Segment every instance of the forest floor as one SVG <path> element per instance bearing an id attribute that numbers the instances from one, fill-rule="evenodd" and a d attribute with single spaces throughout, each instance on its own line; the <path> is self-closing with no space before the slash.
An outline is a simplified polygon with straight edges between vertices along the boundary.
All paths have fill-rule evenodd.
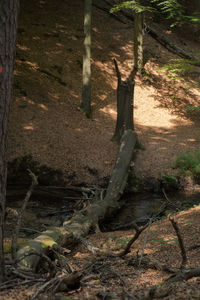
<path id="1" fill-rule="evenodd" d="M 64 172 L 67 183 L 73 184 L 82 183 L 93 185 L 104 183 L 104 177 L 110 177 L 119 147 L 111 141 L 116 121 L 116 95 L 117 79 L 112 59 L 116 58 L 125 79 L 129 75 L 133 58 L 133 24 L 121 16 L 126 24 L 123 24 L 98 8 L 93 7 L 92 30 L 92 100 L 93 120 L 86 119 L 79 109 L 81 98 L 83 34 L 83 0 L 65 1 L 28 1 L 22 0 L 19 22 L 15 76 L 14 100 L 11 109 L 8 155 L 9 160 L 31 153 L 34 159 L 41 163 Z M 180 58 L 163 47 L 146 33 L 144 40 L 144 54 L 146 75 L 142 78 L 138 76 L 136 79 L 134 101 L 134 115 L 135 129 L 145 150 L 138 151 L 135 163 L 136 174 L 142 178 L 159 177 L 164 173 L 173 173 L 172 165 L 179 154 L 188 150 L 192 151 L 199 148 L 200 138 L 200 120 L 198 110 L 194 111 L 188 109 L 191 105 L 199 107 L 200 92 L 194 88 L 187 89 L 182 80 L 172 81 L 157 70 L 171 59 Z M 105 299 L 96 295 L 103 291 L 109 291 L 122 299 L 129 299 L 125 292 L 133 295 L 133 299 L 152 299 L 148 291 L 154 285 L 159 287 L 161 295 L 154 296 L 164 299 L 200 299 L 200 278 L 195 278 L 181 282 L 159 286 L 169 275 L 164 272 L 142 266 L 138 268 L 133 266 L 133 258 L 141 254 L 146 233 L 143 233 L 133 246 L 130 253 L 124 258 L 103 258 L 93 255 L 81 244 L 74 248 L 67 257 L 75 270 L 83 270 L 93 262 L 93 268 L 84 280 L 81 288 L 68 294 L 69 299 Z M 175 234 L 169 220 L 164 219 L 154 223 L 150 229 L 144 253 L 150 258 L 173 267 L 179 267 L 181 263 L 181 255 Z M 200 243 L 200 229 L 199 224 L 200 206 L 176 214 L 187 249 Z M 174 32 L 163 22 L 158 24 L 149 19 L 151 26 L 190 53 L 199 51 L 199 36 L 187 28 L 178 29 Z M 132 235 L 134 230 L 121 231 L 93 234 L 88 239 L 98 247 L 116 252 L 123 248 Z M 0 300 L 26 299 L 34 293 L 33 288 L 21 287 L 0 292 Z M 200 247 L 188 252 L 188 267 L 200 266 Z M 192 84 L 197 78 L 193 75 L 187 80 Z"/>
<path id="2" fill-rule="evenodd" d="M 166 265 L 172 268 L 180 268 L 182 260 L 180 249 L 175 232 L 169 220 L 166 218 L 152 224 L 150 228 L 143 232 L 139 238 L 132 246 L 129 253 L 122 258 L 96 254 L 92 254 L 82 243 L 68 250 L 72 251 L 67 255 L 67 259 L 73 269 L 84 273 L 82 280 L 82 285 L 76 290 L 66 293 L 67 300 L 81 300 L 116 299 L 121 300 L 136 299 L 140 300 L 161 299 L 167 300 L 182 299 L 187 300 L 196 299 L 200 299 L 200 277 L 194 277 L 187 281 L 183 281 L 162 284 L 166 279 L 170 277 L 170 274 L 154 267 L 156 265 Z M 199 225 L 200 213 L 200 205 L 190 209 L 179 212 L 175 215 L 176 220 L 178 223 L 187 254 L 187 268 L 196 267 L 200 265 L 200 229 Z M 95 246 L 107 252 L 116 254 L 122 251 L 125 246 L 135 233 L 133 229 L 116 231 L 92 234 L 88 236 L 88 240 Z M 12 289 L 0 292 L 0 300 L 26 300 L 34 294 L 39 287 L 18 286 Z M 143 252 L 144 257 L 152 262 L 150 267 L 142 263 L 139 267 L 133 263 Z M 45 298 L 41 296 L 40 300 L 49 299 L 55 300 L 54 296 Z M 157 289 L 154 297 L 151 291 L 153 286 Z"/>
<path id="3" fill-rule="evenodd" d="M 21 10 L 19 21 L 15 75 L 15 82 L 14 99 L 11 110 L 8 155 L 9 160 L 31 153 L 34 159 L 50 167 L 61 169 L 70 183 L 79 183 L 98 184 L 102 182 L 102 178 L 110 176 L 117 154 L 118 146 L 111 141 L 114 132 L 116 120 L 116 95 L 117 79 L 112 58 L 116 58 L 124 78 L 128 77 L 133 59 L 133 24 L 125 18 L 121 17 L 126 24 L 120 22 L 98 8 L 93 7 L 92 28 L 92 100 L 93 120 L 89 120 L 80 112 L 83 40 L 83 0 L 64 1 L 60 4 L 52 0 L 50 1 L 33 1 L 29 3 L 21 0 Z M 146 75 L 142 78 L 136 77 L 134 101 L 134 115 L 135 129 L 145 150 L 138 151 L 135 167 L 136 174 L 141 177 L 158 177 L 164 173 L 173 173 L 172 166 L 177 156 L 182 152 L 199 148 L 200 124 L 199 111 L 188 110 L 189 105 L 199 106 L 200 92 L 193 88 L 188 89 L 181 80 L 171 81 L 163 73 L 157 70 L 171 59 L 179 57 L 170 52 L 153 39 L 146 33 L 144 39 L 144 56 Z M 149 19 L 148 21 L 154 29 L 190 53 L 196 53 L 199 49 L 199 35 L 187 27 L 172 33 L 170 27 L 162 23 L 156 23 Z M 194 75 L 188 79 L 191 85 L 195 79 Z"/>

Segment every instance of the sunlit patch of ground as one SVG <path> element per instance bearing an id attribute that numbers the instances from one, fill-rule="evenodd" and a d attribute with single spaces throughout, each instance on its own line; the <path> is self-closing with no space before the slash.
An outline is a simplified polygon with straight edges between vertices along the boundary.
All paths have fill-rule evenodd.
<path id="1" fill-rule="evenodd" d="M 17 46 L 14 99 L 11 110 L 8 154 L 10 159 L 32 152 L 33 157 L 40 162 L 54 168 L 61 168 L 67 176 L 76 173 L 75 182 L 98 182 L 98 178 L 109 176 L 115 161 L 118 149 L 117 145 L 111 141 L 114 132 L 116 120 L 116 96 L 117 78 L 113 62 L 113 57 L 117 59 L 124 81 L 130 73 L 133 57 L 132 25 L 128 20 L 126 25 L 119 22 L 104 12 L 94 7 L 93 11 L 92 50 L 92 99 L 93 121 L 86 119 L 79 109 L 81 99 L 83 30 L 82 2 L 78 0 L 62 2 L 58 5 L 53 0 L 43 3 L 22 1 Z M 195 89 L 184 89 L 178 81 L 172 82 L 157 69 L 176 56 L 168 51 L 146 34 L 144 40 L 144 54 L 146 74 L 143 80 L 136 78 L 134 101 L 134 109 L 135 127 L 140 141 L 146 149 L 138 153 L 136 164 L 136 172 L 141 176 L 158 176 L 164 172 L 171 172 L 171 166 L 175 158 L 181 151 L 198 149 L 199 145 L 199 131 L 200 123 L 199 112 L 187 111 L 189 105 L 198 106 L 199 94 Z M 197 48 L 196 42 L 184 39 L 185 49 L 189 51 Z M 180 43 L 179 38 L 171 32 L 165 33 L 175 42 Z M 162 25 L 154 24 L 158 31 L 162 31 Z M 89 169 L 95 170 L 92 175 Z"/>

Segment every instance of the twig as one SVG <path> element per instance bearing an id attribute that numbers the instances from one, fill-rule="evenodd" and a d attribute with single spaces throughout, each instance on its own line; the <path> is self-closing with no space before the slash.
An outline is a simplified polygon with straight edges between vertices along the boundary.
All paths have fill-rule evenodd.
<path id="1" fill-rule="evenodd" d="M 113 60 L 115 67 L 118 80 L 119 85 L 121 82 L 121 73 L 120 73 L 116 59 L 113 59 Z"/>
<path id="2" fill-rule="evenodd" d="M 128 243 L 126 247 L 122 252 L 117 255 L 120 257 L 125 256 L 128 252 L 129 254 L 129 251 L 133 243 L 137 240 L 140 235 L 148 226 L 148 224 L 147 224 L 141 228 L 140 228 L 135 224 L 133 224 L 133 228 L 137 231 L 136 232 L 134 236 Z"/>
<path id="3" fill-rule="evenodd" d="M 152 223 L 152 218 L 150 218 L 148 225 L 148 230 L 146 232 L 144 240 L 142 252 L 139 260 L 138 266 L 140 267 L 142 259 L 143 259 L 144 251 L 146 247 L 146 244 L 149 232 L 150 232 L 150 228 Z"/>
<path id="4" fill-rule="evenodd" d="M 102 253 L 103 251 L 99 248 L 93 245 L 88 239 L 81 237 L 79 237 L 79 239 L 84 246 L 86 246 L 89 251 L 93 253 L 92 254 L 98 253 Z"/>
<path id="5" fill-rule="evenodd" d="M 58 278 L 54 278 L 52 279 L 41 286 L 34 294 L 31 298 L 30 300 L 32 300 L 36 299 L 38 295 L 44 291 L 49 285 L 54 285 L 58 280 Z"/>
<path id="6" fill-rule="evenodd" d="M 188 248 L 187 251 L 190 251 L 195 250 L 199 248 L 200 248 L 200 244 L 195 244 L 197 245 L 194 245 Z"/>
<path id="7" fill-rule="evenodd" d="M 32 170 L 28 170 L 30 177 L 31 175 L 32 181 L 31 185 L 30 187 L 26 194 L 26 196 L 23 203 L 21 210 L 18 217 L 15 231 L 12 238 L 12 243 L 11 247 L 12 259 L 14 260 L 16 259 L 17 245 L 17 241 L 19 234 L 21 223 L 24 211 L 25 211 L 27 204 L 31 196 L 35 186 L 39 184 L 38 183 L 37 178 L 35 174 L 30 171 Z"/>
<path id="8" fill-rule="evenodd" d="M 30 251 L 25 253 L 17 259 L 16 258 L 15 263 L 17 263 L 23 259 L 28 256 L 35 255 L 36 255 L 44 259 L 48 262 L 50 269 L 50 274 L 52 278 L 56 273 L 56 266 L 54 262 L 46 255 L 37 251 L 38 250 L 32 250 L 34 251 Z"/>
<path id="9" fill-rule="evenodd" d="M 200 267 L 196 267 L 198 268 L 186 269 L 182 270 L 169 277 L 168 279 L 163 282 L 165 283 L 183 281 L 185 280 L 186 281 L 194 277 L 199 277 L 200 275 Z"/>
<path id="10" fill-rule="evenodd" d="M 29 284 L 36 282 L 37 283 L 43 282 L 46 280 L 41 278 L 40 279 L 36 279 L 36 278 L 34 279 L 27 280 L 21 281 L 21 280 L 17 282 L 16 280 L 9 281 L 5 282 L 1 285 L 0 286 L 0 291 L 18 286 Z"/>
<path id="11" fill-rule="evenodd" d="M 171 206 L 175 208 L 177 208 L 177 205 L 172 202 L 167 195 L 165 190 L 163 187 L 162 190 L 164 196 L 167 201 L 167 203 Z"/>
<path id="12" fill-rule="evenodd" d="M 171 222 L 174 229 L 178 238 L 179 245 L 181 252 L 182 257 L 182 261 L 180 269 L 183 270 L 185 267 L 187 263 L 187 258 L 186 251 L 185 249 L 183 240 L 179 229 L 178 224 L 174 219 L 175 218 L 169 217 L 170 222 Z"/>
<path id="13" fill-rule="evenodd" d="M 159 262 L 154 259 L 151 258 L 151 259 L 147 257 L 143 257 L 141 263 L 146 268 L 155 269 L 161 271 L 162 271 L 173 274 L 177 273 L 177 269 L 172 269 L 171 267 L 164 264 L 160 264 Z M 138 258 L 137 256 L 135 260 L 131 259 L 130 263 L 128 263 L 132 266 L 138 267 Z"/>

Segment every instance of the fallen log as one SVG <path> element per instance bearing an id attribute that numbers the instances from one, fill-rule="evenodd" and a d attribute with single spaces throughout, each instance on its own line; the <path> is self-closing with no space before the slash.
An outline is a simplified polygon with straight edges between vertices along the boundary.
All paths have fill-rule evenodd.
<path id="1" fill-rule="evenodd" d="M 75 214 L 70 221 L 64 222 L 62 227 L 58 227 L 50 228 L 34 239 L 28 241 L 26 246 L 19 250 L 18 249 L 17 255 L 18 267 L 21 268 L 35 271 L 41 258 L 37 254 L 33 255 L 34 250 L 39 253 L 47 254 L 50 248 L 58 245 L 66 248 L 72 240 L 80 240 L 90 232 L 88 231 L 92 228 L 98 229 L 99 221 L 111 215 L 121 207 L 120 199 L 126 184 L 128 176 L 129 167 L 133 158 L 133 154 L 137 139 L 137 136 L 135 132 L 131 130 L 126 130 L 123 135 L 119 151 L 104 200 L 96 201 L 85 209 Z M 30 255 L 26 254 L 30 253 Z"/>

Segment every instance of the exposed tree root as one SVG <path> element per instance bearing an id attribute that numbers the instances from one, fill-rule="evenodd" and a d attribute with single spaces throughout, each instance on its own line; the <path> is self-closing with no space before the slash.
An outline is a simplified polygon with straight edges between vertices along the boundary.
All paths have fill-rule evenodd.
<path id="1" fill-rule="evenodd" d="M 37 177 L 36 177 L 34 173 L 31 172 L 31 170 L 28 170 L 30 177 L 31 175 L 32 181 L 31 185 L 29 189 L 30 190 L 28 190 L 25 198 L 20 212 L 18 216 L 17 221 L 16 227 L 13 235 L 12 242 L 12 246 L 11 250 L 12 254 L 12 259 L 14 260 L 16 259 L 17 245 L 17 240 L 18 238 L 21 225 L 22 217 L 23 219 L 23 214 L 26 208 L 28 202 L 31 196 L 36 185 L 38 185 Z"/>

